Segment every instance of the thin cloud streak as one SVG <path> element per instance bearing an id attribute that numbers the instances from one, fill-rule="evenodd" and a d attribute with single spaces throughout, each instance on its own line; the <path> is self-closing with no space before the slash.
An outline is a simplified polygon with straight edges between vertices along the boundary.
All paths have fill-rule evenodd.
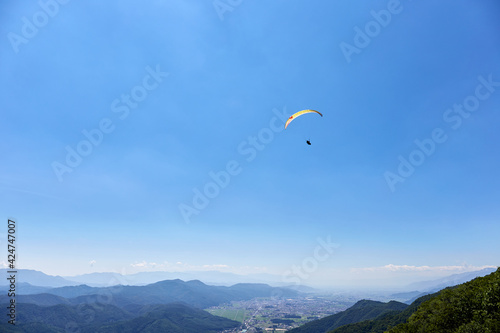
<path id="1" fill-rule="evenodd" d="M 157 271 L 180 272 L 207 271 L 218 271 L 228 273 L 240 274 L 242 275 L 264 273 L 269 270 L 265 267 L 235 266 L 231 266 L 224 264 L 210 264 L 196 265 L 180 262 L 173 263 L 167 262 L 159 263 L 143 261 L 130 264 L 135 273 L 140 272 Z"/>
<path id="2" fill-rule="evenodd" d="M 489 265 L 477 266 L 464 265 L 448 266 L 423 266 L 401 265 L 388 264 L 388 265 L 376 267 L 356 268 L 352 268 L 351 272 L 355 273 L 366 272 L 432 272 L 436 273 L 443 272 L 467 272 L 481 270 L 487 268 L 496 268 L 496 266 Z"/>

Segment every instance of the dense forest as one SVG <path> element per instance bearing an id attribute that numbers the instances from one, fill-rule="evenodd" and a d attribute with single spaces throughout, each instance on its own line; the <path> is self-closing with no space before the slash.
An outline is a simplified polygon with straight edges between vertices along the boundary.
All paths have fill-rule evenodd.
<path id="1" fill-rule="evenodd" d="M 385 332 L 394 333 L 425 333 L 429 332 L 438 333 L 471 333 L 475 332 L 486 333 L 493 333 L 500 332 L 500 269 L 484 277 L 479 277 L 463 284 L 445 289 L 437 293 L 421 297 L 414 302 L 406 310 L 386 313 L 373 320 L 369 320 L 342 326 L 328 333 L 379 333 Z"/>
<path id="2" fill-rule="evenodd" d="M 439 332 L 464 333 L 469 332 L 494 333 L 500 332 L 500 267 L 497 271 L 484 277 L 480 277 L 456 287 L 443 290 L 436 296 L 420 305 L 417 310 L 408 320 L 408 322 L 397 326 L 389 331 L 391 333 L 411 332 L 409 333 Z"/>
<path id="3" fill-rule="evenodd" d="M 500 269 L 486 276 L 477 278 L 462 284 L 444 289 L 438 292 L 420 297 L 408 306 L 398 302 L 393 301 L 386 303 L 364 300 L 360 301 L 345 311 L 308 323 L 290 331 L 299 333 L 404 333 L 441 333 L 495 333 L 500 332 Z"/>

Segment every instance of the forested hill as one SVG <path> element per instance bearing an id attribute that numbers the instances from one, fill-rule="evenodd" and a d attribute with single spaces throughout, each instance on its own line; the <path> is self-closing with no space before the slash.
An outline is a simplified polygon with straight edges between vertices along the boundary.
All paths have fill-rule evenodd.
<path id="1" fill-rule="evenodd" d="M 46 290 L 43 294 L 21 295 L 17 297 L 16 302 L 23 303 L 28 303 L 45 306 L 60 304 L 82 304 L 98 302 L 103 302 L 123 308 L 131 304 L 165 304 L 175 302 L 182 302 L 194 307 L 202 309 L 232 301 L 247 300 L 257 297 L 271 297 L 275 296 L 286 297 L 296 297 L 300 293 L 292 289 L 274 287 L 264 284 L 241 283 L 229 287 L 208 285 L 196 280 L 185 282 L 176 278 L 176 280 L 166 280 L 143 286 L 117 286 L 97 288 L 84 285 L 64 287 Z M 0 303 L 9 303 L 9 297 L 4 293 L 0 298 Z"/>
<path id="2" fill-rule="evenodd" d="M 372 320 L 366 320 L 355 323 L 342 326 L 327 333 L 384 333 L 388 328 L 397 326 L 398 324 L 405 323 L 410 316 L 417 310 L 419 305 L 428 300 L 436 296 L 438 293 L 423 296 L 417 299 L 403 311 L 393 311 L 385 313 Z"/>
<path id="3" fill-rule="evenodd" d="M 343 326 L 329 332 L 330 333 L 380 333 L 384 332 L 395 333 L 424 333 L 428 332 L 439 333 L 463 333 L 470 332 L 493 333 L 500 332 L 500 268 L 496 271 L 484 277 L 479 277 L 466 283 L 443 290 L 439 292 L 421 297 L 411 304 L 406 310 L 399 312 L 387 313 L 376 318 L 376 319 Z"/>
<path id="4" fill-rule="evenodd" d="M 469 282 L 460 285 L 455 288 L 443 290 L 435 297 L 420 305 L 417 310 L 409 319 L 407 323 L 399 325 L 389 331 L 390 333 L 415 332 L 448 332 L 452 333 L 479 332 L 489 333 L 500 332 L 500 268 L 495 272 L 483 277 L 479 277 Z"/>
<path id="5" fill-rule="evenodd" d="M 401 311 L 408 307 L 408 305 L 400 302 L 393 301 L 386 303 L 369 300 L 361 300 L 348 309 L 333 315 L 317 320 L 311 322 L 289 331 L 291 333 L 325 333 L 340 326 L 375 318 L 385 313 L 395 311 Z"/>
<path id="6" fill-rule="evenodd" d="M 58 333 L 71 332 L 90 333 L 135 332 L 154 333 L 158 332 L 179 333 L 215 333 L 230 329 L 234 329 L 240 326 L 239 322 L 212 315 L 208 312 L 179 303 L 175 303 L 160 305 L 136 305 L 133 311 L 127 311 L 113 305 L 96 303 L 81 305 L 69 305 L 61 304 L 53 306 L 40 306 L 33 304 L 18 304 L 19 310 L 15 325 L 8 324 L 6 321 L 0 322 L 0 332 L 27 333 Z M 2 308 L 6 308 L 7 304 L 1 304 Z"/>

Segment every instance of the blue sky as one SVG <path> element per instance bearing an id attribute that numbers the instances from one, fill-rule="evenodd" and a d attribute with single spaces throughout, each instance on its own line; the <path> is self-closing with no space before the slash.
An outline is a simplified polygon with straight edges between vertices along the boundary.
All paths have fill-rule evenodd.
<path id="1" fill-rule="evenodd" d="M 498 265 L 500 223 L 499 134 L 500 112 L 500 5 L 495 1 L 376 1 L 366 2 L 314 1 L 180 1 L 43 1 L 4 1 L 0 7 L 0 70 L 1 132 L 0 197 L 3 216 L 17 219 L 18 266 L 61 276 L 113 270 L 127 274 L 147 270 L 219 270 L 243 274 L 270 273 L 316 285 L 403 283 L 412 278 L 428 278 Z M 304 115 L 282 131 L 284 118 L 307 107 L 318 110 L 325 116 Z M 1 242 L 5 242 L 7 229 L 0 230 Z M 219 174 L 219 186 L 210 174 Z M 199 192 L 207 199 L 196 199 Z"/>

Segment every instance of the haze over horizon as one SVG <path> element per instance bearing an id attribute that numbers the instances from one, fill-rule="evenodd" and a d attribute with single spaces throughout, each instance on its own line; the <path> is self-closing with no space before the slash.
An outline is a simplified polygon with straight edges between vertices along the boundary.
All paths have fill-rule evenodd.
<path id="1" fill-rule="evenodd" d="M 38 270 L 51 275 L 70 276 L 99 272 L 130 274 L 148 271 L 218 271 L 239 274 L 275 274 L 287 283 L 317 286 L 390 286 L 498 266 L 500 223 L 499 131 L 500 111 L 500 4 L 493 0 L 475 2 L 388 0 L 367 3 L 274 1 L 190 2 L 179 0 L 138 3 L 131 1 L 7 1 L 0 3 L 0 100 L 2 104 L 0 186 L 3 220 L 0 230 L 0 248 L 6 248 L 8 218 L 16 219 L 17 268 Z M 291 114 L 304 109 L 320 110 L 324 117 L 304 115 L 284 130 L 284 123 Z M 0 268 L 8 268 L 6 249 L 0 253 Z"/>

